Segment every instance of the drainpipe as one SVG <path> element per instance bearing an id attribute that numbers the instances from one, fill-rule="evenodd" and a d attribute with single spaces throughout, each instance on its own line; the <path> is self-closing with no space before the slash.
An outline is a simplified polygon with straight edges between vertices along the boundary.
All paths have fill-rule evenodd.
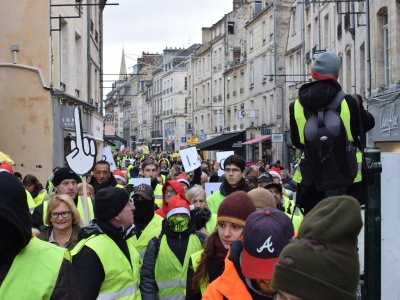
<path id="1" fill-rule="evenodd" d="M 92 87 L 92 81 L 91 70 L 92 65 L 90 49 L 91 49 L 90 45 L 91 31 L 91 7 L 93 7 L 89 4 L 93 1 L 89 0 L 87 2 L 87 53 L 87 102 L 91 102 L 90 101 L 92 97 L 92 93 L 91 89 Z"/>

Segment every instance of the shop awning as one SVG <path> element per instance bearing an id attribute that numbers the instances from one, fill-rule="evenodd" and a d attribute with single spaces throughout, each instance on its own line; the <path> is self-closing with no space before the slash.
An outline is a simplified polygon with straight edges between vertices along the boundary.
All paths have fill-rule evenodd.
<path id="1" fill-rule="evenodd" d="M 197 150 L 219 150 L 223 151 L 234 150 L 234 148 L 238 147 L 245 138 L 245 131 L 240 131 L 242 132 L 225 133 L 218 136 L 205 141 L 196 145 Z"/>
<path id="2" fill-rule="evenodd" d="M 266 140 L 271 139 L 271 135 L 262 135 L 254 139 L 246 141 L 247 142 L 242 143 L 242 145 L 249 145 L 265 141 Z"/>

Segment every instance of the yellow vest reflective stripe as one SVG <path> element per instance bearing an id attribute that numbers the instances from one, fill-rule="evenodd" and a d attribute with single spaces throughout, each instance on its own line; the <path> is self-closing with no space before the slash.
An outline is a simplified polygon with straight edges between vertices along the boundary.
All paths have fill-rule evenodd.
<path id="1" fill-rule="evenodd" d="M 155 278 L 159 291 L 159 299 L 185 299 L 187 273 L 190 256 L 194 253 L 202 249 L 200 241 L 196 235 L 191 234 L 189 238 L 188 244 L 183 266 L 169 247 L 165 235 L 162 236 L 159 252 L 156 260 L 155 271 Z"/>
<path id="2" fill-rule="evenodd" d="M 154 214 L 153 218 L 152 219 L 145 228 L 142 232 L 138 240 L 136 236 L 136 235 L 131 238 L 133 239 L 130 239 L 138 252 L 140 256 L 142 262 L 144 254 L 147 248 L 147 246 L 149 242 L 152 238 L 157 237 L 161 234 L 162 224 L 163 218 L 157 214 Z"/>
<path id="3" fill-rule="evenodd" d="M 43 204 L 43 213 L 42 217 L 43 219 L 43 223 L 45 226 L 49 226 L 50 225 L 46 223 L 46 217 L 48 209 L 48 201 L 44 201 Z M 80 195 L 78 198 L 77 205 L 77 209 L 81 218 L 83 219 L 84 217 L 84 211 L 83 206 Z M 87 197 L 87 199 L 89 207 L 90 216 L 89 220 L 91 220 L 94 218 L 94 214 L 93 205 L 92 201 L 90 197 Z"/>
<path id="4" fill-rule="evenodd" d="M 69 259 L 68 251 L 62 248 L 40 240 L 34 236 L 15 258 L 8 273 L 0 287 L 0 299 L 50 299 L 57 281 L 63 259 Z"/>
<path id="5" fill-rule="evenodd" d="M 81 240 L 74 248 L 71 252 L 73 258 L 81 250 L 83 246 L 87 246 L 95 252 L 101 261 L 104 271 L 105 277 L 100 288 L 99 294 L 97 299 L 107 300 L 110 299 L 141 299 L 139 288 L 139 254 L 131 242 L 127 241 L 126 240 L 130 256 L 130 262 L 113 240 L 105 234 L 101 234 L 97 235 L 93 235 L 86 239 Z"/>
<path id="6" fill-rule="evenodd" d="M 163 203 L 162 198 L 162 186 L 161 184 L 157 184 L 157 185 L 154 191 L 155 201 L 156 204 L 159 208 L 162 207 Z"/>
<path id="7" fill-rule="evenodd" d="M 300 143 L 304 145 L 304 128 L 307 121 L 304 113 L 304 109 L 299 100 L 297 99 L 294 105 L 294 115 L 298 129 L 299 139 L 300 139 Z M 350 110 L 348 106 L 347 102 L 344 98 L 341 103 L 341 108 L 340 117 L 346 132 L 347 138 L 349 142 L 354 142 L 354 138 L 351 132 L 351 119 Z M 356 157 L 358 165 L 358 169 L 357 174 L 353 181 L 354 182 L 360 182 L 362 179 L 362 174 L 361 170 L 362 162 L 362 153 L 358 150 L 356 153 Z M 294 178 L 295 182 L 300 183 L 302 179 L 301 174 L 296 174 L 295 171 Z M 301 172 L 301 170 L 298 171 Z"/>
<path id="8" fill-rule="evenodd" d="M 26 191 L 27 201 L 28 207 L 30 211 L 30 213 L 32 213 L 34 209 L 36 206 L 36 205 L 30 193 L 26 190 L 24 191 Z"/>
<path id="9" fill-rule="evenodd" d="M 204 250 L 203 249 L 191 255 L 191 259 L 194 272 L 195 273 L 200 262 L 202 254 Z M 200 289 L 202 295 L 203 295 L 209 284 L 209 280 L 208 278 L 201 280 Z"/>

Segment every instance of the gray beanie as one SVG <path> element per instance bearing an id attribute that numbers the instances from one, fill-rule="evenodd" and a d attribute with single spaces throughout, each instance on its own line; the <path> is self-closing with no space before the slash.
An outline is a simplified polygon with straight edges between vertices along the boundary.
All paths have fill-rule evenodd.
<path id="1" fill-rule="evenodd" d="M 317 57 L 313 63 L 311 69 L 311 74 L 313 78 L 318 80 L 323 79 L 332 79 L 337 80 L 339 76 L 339 72 L 341 64 L 340 58 L 333 52 L 324 52 Z"/>

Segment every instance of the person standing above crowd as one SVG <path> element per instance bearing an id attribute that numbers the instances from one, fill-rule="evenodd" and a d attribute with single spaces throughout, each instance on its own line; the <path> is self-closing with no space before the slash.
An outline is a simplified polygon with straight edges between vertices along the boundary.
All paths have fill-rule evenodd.
<path id="1" fill-rule="evenodd" d="M 243 241 L 239 240 L 231 244 L 229 255 L 225 260 L 225 268 L 223 274 L 211 283 L 206 290 L 202 299 L 207 300 L 220 300 L 224 299 L 235 300 L 273 300 L 275 291 L 271 286 L 271 282 L 273 277 L 274 267 L 282 250 L 290 241 L 294 235 L 293 227 L 289 219 L 284 213 L 277 209 L 272 208 L 268 208 L 264 211 L 260 211 L 254 212 L 247 218 L 243 233 Z"/>
<path id="2" fill-rule="evenodd" d="M 207 198 L 207 203 L 211 213 L 216 214 L 219 206 L 225 197 L 236 191 L 243 191 L 248 192 L 250 189 L 243 177 L 245 169 L 245 160 L 241 156 L 237 155 L 231 155 L 225 159 L 224 164 L 224 173 L 225 177 L 218 191 L 215 192 Z"/>
<path id="3" fill-rule="evenodd" d="M 217 220 L 218 222 L 217 228 L 206 240 L 204 249 L 192 254 L 189 266 L 186 293 L 187 298 L 192 300 L 201 299 L 202 295 L 209 284 L 222 274 L 225 266 L 224 261 L 230 247 L 233 242 L 241 238 L 247 217 L 257 209 L 250 198 L 245 192 L 237 191 L 226 197 L 222 202 L 218 210 Z"/>
<path id="4" fill-rule="evenodd" d="M 110 168 L 110 164 L 106 161 L 102 160 L 97 162 L 96 163 L 93 170 L 93 177 L 92 177 L 90 182 L 89 182 L 94 188 L 95 193 L 96 193 L 101 189 L 107 187 L 113 187 L 117 185 L 117 183 L 114 177 L 111 172 Z"/>
<path id="5" fill-rule="evenodd" d="M 44 219 L 49 226 L 37 236 L 38 238 L 69 250 L 72 250 L 78 241 L 78 234 L 80 227 L 81 218 L 71 197 L 67 195 L 62 195 L 54 194 L 49 202 L 47 214 Z"/>
<path id="6" fill-rule="evenodd" d="M 80 299 L 74 271 L 69 261 L 70 256 L 66 250 L 32 236 L 31 218 L 27 204 L 26 193 L 20 181 L 13 175 L 6 172 L 0 172 L 0 236 L 1 240 L 0 247 L 0 299 L 41 299 L 74 300 Z"/>
<path id="7" fill-rule="evenodd" d="M 123 189 L 115 187 L 107 187 L 99 190 L 96 195 L 95 199 L 95 209 L 96 219 L 87 227 L 82 228 L 80 234 L 80 241 L 71 252 L 73 259 L 73 264 L 76 270 L 79 285 L 81 293 L 81 299 L 116 299 L 126 297 L 130 299 L 140 299 L 139 282 L 139 264 L 140 258 L 139 254 L 130 240 L 134 234 L 133 226 L 134 220 L 134 207 L 127 192 Z"/>
<path id="8" fill-rule="evenodd" d="M 148 246 L 145 254 L 141 271 L 141 278 L 140 289 L 143 300 L 152 299 L 168 299 L 185 300 L 186 280 L 190 256 L 201 249 L 204 237 L 202 234 L 195 232 L 195 225 L 190 216 L 189 201 L 185 198 L 183 194 L 178 194 L 170 200 L 167 211 L 167 215 L 162 224 L 162 231 L 160 236 L 151 240 Z"/>
<path id="9" fill-rule="evenodd" d="M 135 234 L 132 240 L 141 258 L 142 259 L 146 250 L 146 248 L 150 240 L 154 237 L 158 237 L 161 232 L 163 218 L 159 215 L 154 213 L 154 193 L 152 188 L 148 185 L 144 184 L 139 185 L 134 187 L 133 192 L 133 198 L 135 209 L 134 214 Z"/>
<path id="10" fill-rule="evenodd" d="M 73 200 L 77 208 L 82 220 L 84 217 L 84 212 L 83 205 L 81 199 L 78 195 L 78 185 L 81 181 L 80 177 L 75 173 L 68 167 L 64 167 L 57 170 L 54 175 L 52 182 L 53 183 L 56 194 L 65 194 L 70 196 Z M 39 229 L 37 230 L 43 231 L 45 227 L 50 225 L 46 222 L 46 218 L 48 207 L 48 201 L 44 201 L 44 202 L 36 207 L 33 212 L 32 217 L 32 223 L 33 227 Z M 93 205 L 91 200 L 88 196 L 88 203 L 90 216 L 90 220 L 94 218 Z"/>
<path id="11" fill-rule="evenodd" d="M 47 194 L 47 191 L 39 181 L 36 176 L 29 174 L 28 174 L 23 178 L 22 183 L 24 187 L 31 195 L 36 206 L 42 203 L 43 203 L 44 200 Z"/>
<path id="12" fill-rule="evenodd" d="M 361 147 L 359 137 L 361 132 L 365 133 L 373 128 L 375 124 L 374 117 L 364 109 L 361 96 L 353 96 L 342 92 L 342 88 L 338 82 L 341 64 L 341 59 L 333 52 L 323 52 L 315 59 L 311 67 L 312 82 L 302 85 L 299 91 L 299 98 L 289 105 L 291 139 L 294 146 L 303 152 L 300 167 L 294 175 L 294 179 L 298 184 L 296 198 L 296 203 L 302 207 L 307 214 L 316 204 L 327 196 L 342 194 L 348 194 L 354 196 L 361 203 L 365 203 L 367 195 L 360 168 L 362 161 L 361 152 L 357 153 L 352 146 Z M 331 118 L 330 123 L 338 123 L 334 129 L 320 126 L 325 118 L 320 112 L 327 109 L 334 100 L 339 100 L 333 109 L 339 116 L 339 120 Z M 325 129 L 324 139 L 317 137 L 318 132 L 316 127 Z M 314 120 L 318 120 L 319 124 L 308 123 L 312 116 Z M 330 134 L 331 131 L 337 131 L 337 135 Z M 306 127 L 307 123 L 312 125 Z"/>

